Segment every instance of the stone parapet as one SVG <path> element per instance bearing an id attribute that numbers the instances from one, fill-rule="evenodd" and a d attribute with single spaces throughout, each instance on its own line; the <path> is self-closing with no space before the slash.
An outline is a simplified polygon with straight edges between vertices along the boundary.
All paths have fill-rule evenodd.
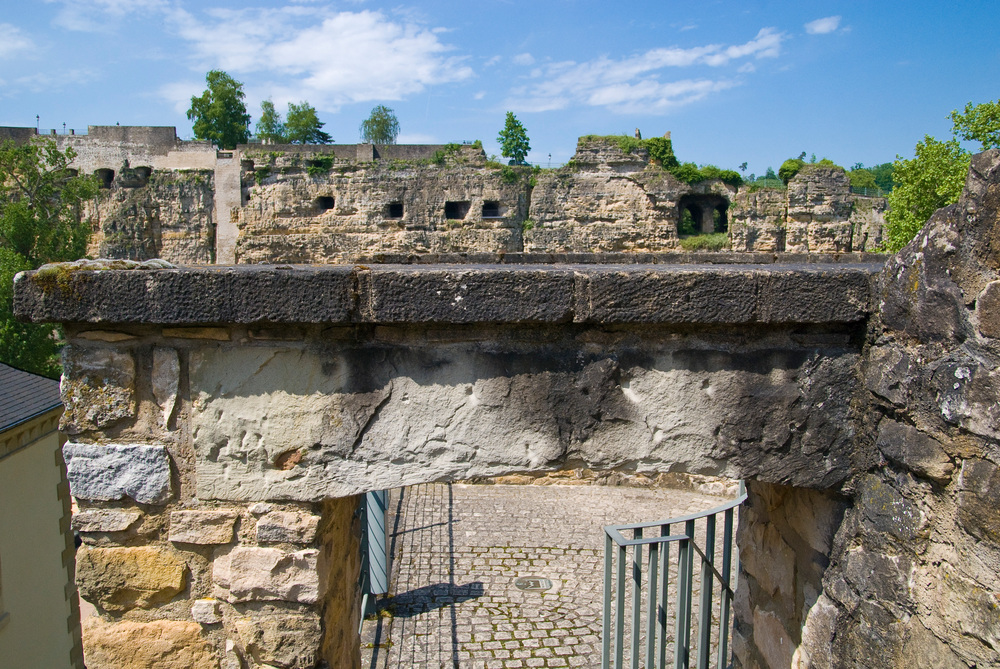
<path id="1" fill-rule="evenodd" d="M 243 266 L 200 268 L 100 270 L 92 263 L 55 265 L 16 277 L 15 314 L 26 320 L 108 324 L 121 323 L 195 326 L 217 324 L 547 323 L 752 324 L 758 325 L 858 322 L 866 318 L 872 305 L 871 278 L 881 265 L 874 263 L 845 264 L 713 265 L 641 265 L 325 266 Z"/>

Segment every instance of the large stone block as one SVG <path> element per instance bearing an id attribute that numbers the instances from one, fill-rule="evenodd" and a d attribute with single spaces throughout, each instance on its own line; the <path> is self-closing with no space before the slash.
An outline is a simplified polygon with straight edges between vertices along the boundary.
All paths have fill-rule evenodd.
<path id="1" fill-rule="evenodd" d="M 906 467 L 916 474 L 944 482 L 950 479 L 954 467 L 948 455 L 937 441 L 913 427 L 885 418 L 878 426 L 877 446 L 887 458 L 898 464 Z"/>
<path id="2" fill-rule="evenodd" d="M 312 514 L 296 512 L 272 511 L 261 517 L 257 523 L 257 542 L 273 542 L 312 543 L 316 538 L 320 517 Z"/>
<path id="3" fill-rule="evenodd" d="M 281 610 L 271 610 L 266 608 L 235 619 L 235 625 L 246 653 L 257 663 L 276 666 L 285 669 L 306 669 L 314 666 L 319 653 L 322 634 L 319 615 L 310 611 L 306 611 L 294 613 Z"/>
<path id="4" fill-rule="evenodd" d="M 83 598 L 110 612 L 123 612 L 137 607 L 148 608 L 167 602 L 186 588 L 187 576 L 187 566 L 176 555 L 162 549 L 150 547 L 125 547 L 105 548 L 83 547 L 77 553 L 76 574 L 79 591 Z"/>
<path id="5" fill-rule="evenodd" d="M 961 491 L 959 495 L 959 506 L 958 515 L 960 524 L 975 537 L 995 543 L 1000 543 L 1000 468 L 989 460 L 971 459 L 963 463 L 961 475 Z"/>
<path id="6" fill-rule="evenodd" d="M 74 345 L 65 347 L 63 357 L 63 376 L 60 387 L 62 399 L 65 407 L 60 429 L 70 434 L 102 429 L 135 415 L 136 405 L 134 386 L 135 380 L 135 363 L 131 352 Z"/>
<path id="7" fill-rule="evenodd" d="M 200 625 L 189 621 L 161 620 L 149 622 L 118 621 L 109 623 L 96 616 L 90 616 L 83 621 L 83 641 L 86 666 L 90 669 L 218 669 L 218 660 L 207 639 L 202 636 Z"/>
<path id="8" fill-rule="evenodd" d="M 80 532 L 120 532 L 128 530 L 140 520 L 142 513 L 136 509 L 125 510 L 115 509 L 88 509 L 74 514 L 72 520 L 73 529 Z"/>
<path id="9" fill-rule="evenodd" d="M 70 442 L 64 445 L 63 450 L 72 495 L 80 499 L 108 501 L 129 497 L 142 504 L 161 504 L 169 499 L 171 492 L 171 480 L 170 461 L 165 447 L 157 445 L 129 444 L 87 444 Z"/>
<path id="10" fill-rule="evenodd" d="M 239 515 L 236 511 L 198 510 L 171 511 L 170 518 L 169 540 L 172 542 L 200 544 L 225 544 L 231 542 L 234 536 L 234 527 Z"/>
<path id="11" fill-rule="evenodd" d="M 216 558 L 213 568 L 213 580 L 225 593 L 227 599 L 232 602 L 275 600 L 313 604 L 317 602 L 324 588 L 317 565 L 319 550 L 310 549 L 289 553 L 276 548 L 238 547 L 226 555 Z"/>
<path id="12" fill-rule="evenodd" d="M 178 392 L 180 368 L 178 352 L 174 349 L 156 347 L 153 352 L 153 361 L 151 377 L 152 388 L 154 397 L 161 410 L 161 424 L 167 428 L 175 408 Z"/>

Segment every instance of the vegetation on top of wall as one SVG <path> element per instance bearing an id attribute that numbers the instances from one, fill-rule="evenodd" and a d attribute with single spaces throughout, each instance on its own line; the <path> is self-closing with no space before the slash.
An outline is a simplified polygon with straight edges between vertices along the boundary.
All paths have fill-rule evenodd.
<path id="1" fill-rule="evenodd" d="M 692 162 L 680 163 L 673 152 L 672 141 L 665 137 L 655 137 L 647 139 L 640 139 L 623 134 L 606 136 L 594 135 L 586 135 L 579 139 L 585 142 L 605 142 L 614 143 L 623 153 L 632 154 L 644 149 L 652 162 L 660 166 L 684 183 L 692 184 L 708 180 L 718 179 L 731 186 L 738 187 L 744 182 L 742 176 L 734 170 L 725 170 L 713 165 L 704 165 L 700 167 Z"/>

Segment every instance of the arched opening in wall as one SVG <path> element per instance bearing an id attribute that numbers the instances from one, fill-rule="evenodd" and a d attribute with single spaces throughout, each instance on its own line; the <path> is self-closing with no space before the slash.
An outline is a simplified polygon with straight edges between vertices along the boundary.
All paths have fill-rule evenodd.
<path id="1" fill-rule="evenodd" d="M 332 210 L 335 205 L 335 198 L 331 196 L 318 196 L 314 202 L 316 209 L 322 212 L 325 211 Z"/>
<path id="2" fill-rule="evenodd" d="M 716 194 L 689 194 L 681 197 L 678 203 L 678 235 L 683 238 L 692 236 L 724 233 L 728 231 L 728 212 L 729 200 L 723 196 Z"/>
<path id="3" fill-rule="evenodd" d="M 716 233 L 728 232 L 728 202 L 718 205 L 713 211 L 713 231 Z"/>
<path id="4" fill-rule="evenodd" d="M 487 201 L 489 200 L 483 202 L 482 211 L 482 218 L 501 218 L 501 210 L 500 203 L 496 201 Z"/>
<path id="5" fill-rule="evenodd" d="M 402 219 L 404 215 L 404 206 L 402 202 L 392 202 L 387 205 L 386 217 L 390 219 Z"/>
<path id="6" fill-rule="evenodd" d="M 445 201 L 445 218 L 449 220 L 464 220 L 468 213 L 471 205 L 469 201 Z"/>
<path id="7" fill-rule="evenodd" d="M 106 168 L 99 168 L 93 173 L 98 180 L 100 188 L 109 189 L 114 181 L 115 174 L 114 170 Z"/>

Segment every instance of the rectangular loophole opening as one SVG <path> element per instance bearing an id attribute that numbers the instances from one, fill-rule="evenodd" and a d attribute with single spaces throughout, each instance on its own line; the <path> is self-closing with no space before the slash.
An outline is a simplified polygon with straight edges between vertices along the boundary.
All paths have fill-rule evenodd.
<path id="1" fill-rule="evenodd" d="M 445 206 L 445 218 L 449 220 L 461 220 L 466 218 L 470 208 L 470 201 L 446 201 Z"/>
<path id="2" fill-rule="evenodd" d="M 333 209 L 335 205 L 335 198 L 331 196 L 318 196 L 315 201 L 316 208 L 322 211 L 327 211 Z"/>
<path id="3" fill-rule="evenodd" d="M 403 218 L 404 212 L 403 203 L 399 202 L 388 203 L 387 217 L 391 219 L 399 219 Z"/>
<path id="4" fill-rule="evenodd" d="M 482 208 L 482 218 L 501 218 L 501 213 L 499 202 L 493 201 L 484 201 Z"/>

